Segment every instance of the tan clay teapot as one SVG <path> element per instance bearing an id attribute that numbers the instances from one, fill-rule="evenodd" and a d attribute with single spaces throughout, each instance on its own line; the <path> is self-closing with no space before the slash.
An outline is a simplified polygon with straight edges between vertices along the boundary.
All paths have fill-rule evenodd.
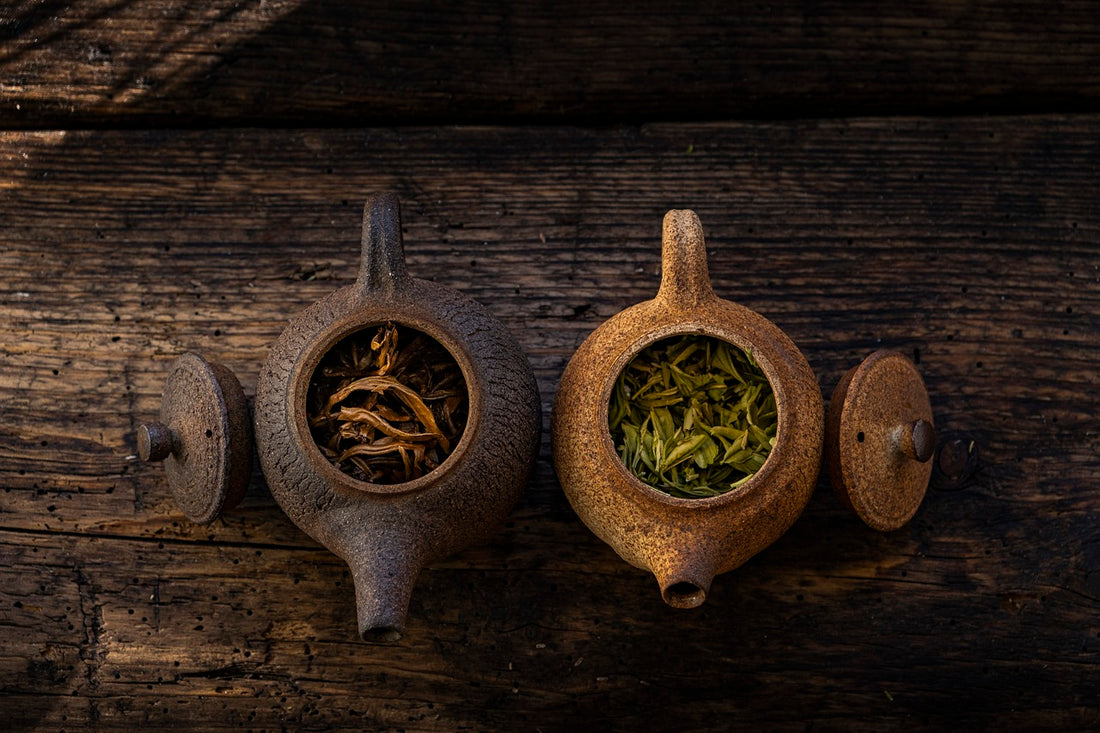
<path id="1" fill-rule="evenodd" d="M 354 580 L 360 634 L 365 638 L 393 641 L 402 634 L 413 586 L 421 568 L 486 538 L 506 517 L 525 487 L 539 446 L 540 404 L 533 373 L 520 347 L 500 322 L 474 301 L 452 289 L 410 276 L 405 265 L 397 197 L 388 194 L 371 197 L 364 208 L 361 267 L 357 281 L 314 304 L 289 324 L 274 345 L 259 378 L 255 403 L 255 437 L 262 469 L 275 500 L 298 526 L 348 563 Z M 361 336 L 367 343 L 385 323 L 416 332 L 443 347 L 461 370 L 468 396 L 465 426 L 456 445 L 438 466 L 421 476 L 395 483 L 373 483 L 341 470 L 326 456 L 314 437 L 307 409 L 310 388 L 326 355 L 338 344 Z M 142 450 L 143 456 L 166 457 L 172 463 L 188 464 L 193 448 L 173 453 L 170 447 L 222 440 L 217 425 L 196 427 L 144 426 L 138 437 L 143 445 L 160 444 L 159 450 Z M 195 490 L 194 480 L 172 483 L 177 495 Z M 166 388 L 166 405 L 177 402 Z M 197 472 L 208 473 L 206 467 L 192 466 Z"/>
<path id="2" fill-rule="evenodd" d="M 559 481 L 580 519 L 626 561 L 655 575 L 664 600 L 673 607 L 692 608 L 704 602 L 714 576 L 734 569 L 775 541 L 798 519 L 814 490 L 821 464 L 825 432 L 822 397 L 816 379 L 803 355 L 781 330 L 759 314 L 716 296 L 709 281 L 704 237 L 698 217 L 690 210 L 673 210 L 664 217 L 661 284 L 656 297 L 617 314 L 596 329 L 578 349 L 563 373 L 554 404 L 551 428 L 553 458 Z M 609 428 L 609 406 L 618 376 L 640 352 L 659 341 L 686 334 L 697 334 L 728 343 L 752 355 L 774 392 L 777 423 L 774 444 L 761 468 L 735 488 L 708 498 L 678 498 L 641 481 L 621 460 Z M 931 410 L 919 376 L 903 356 L 869 359 L 874 376 L 857 380 L 881 396 L 892 379 L 910 382 L 915 396 L 901 407 L 888 403 L 873 426 L 863 419 L 868 399 L 842 421 L 839 414 L 844 398 L 834 399 L 837 415 L 830 420 L 832 442 L 840 432 L 852 446 L 835 451 L 847 458 L 856 450 L 858 459 L 839 471 L 857 483 L 848 506 L 891 506 L 876 528 L 889 529 L 907 521 L 923 496 L 931 468 Z M 880 492 L 880 482 L 893 481 L 898 471 L 915 487 L 900 501 L 890 497 L 877 504 L 860 499 Z M 891 373 L 885 381 L 878 377 L 884 364 Z M 863 481 L 873 463 L 882 469 Z M 869 393 L 863 388 L 848 391 L 849 395 Z M 883 402 L 871 399 L 873 413 Z M 838 493 L 848 498 L 848 489 L 838 487 Z"/>

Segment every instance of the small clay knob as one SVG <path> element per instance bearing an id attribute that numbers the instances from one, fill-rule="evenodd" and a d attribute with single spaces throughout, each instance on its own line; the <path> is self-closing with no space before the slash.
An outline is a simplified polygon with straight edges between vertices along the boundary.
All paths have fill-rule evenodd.
<path id="1" fill-rule="evenodd" d="M 935 430 L 931 423 L 923 419 L 919 419 L 911 424 L 902 432 L 901 441 L 901 448 L 906 456 L 921 463 L 925 463 L 931 459 L 935 449 Z"/>
<path id="2" fill-rule="evenodd" d="M 174 432 L 167 426 L 158 422 L 143 425 L 137 430 L 138 452 L 139 456 L 143 461 L 152 462 L 164 461 L 172 454 L 177 441 Z"/>

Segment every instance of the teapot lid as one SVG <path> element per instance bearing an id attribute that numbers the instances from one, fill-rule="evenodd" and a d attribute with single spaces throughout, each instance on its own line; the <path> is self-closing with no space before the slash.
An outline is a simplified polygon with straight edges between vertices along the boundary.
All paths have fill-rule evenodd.
<path id="1" fill-rule="evenodd" d="M 830 481 L 839 499 L 871 528 L 881 531 L 892 531 L 905 525 L 918 509 L 929 484 L 936 441 L 931 408 L 926 388 L 916 367 L 906 356 L 894 351 L 878 350 L 844 375 L 833 393 L 827 414 L 825 444 Z"/>
<path id="2" fill-rule="evenodd" d="M 243 498 L 252 470 L 252 432 L 248 407 L 240 383 L 230 370 L 217 363 L 210 363 L 195 353 L 186 353 L 178 359 L 165 384 L 159 422 L 142 425 L 137 432 L 139 457 L 146 461 L 163 461 L 171 490 L 177 504 L 187 517 L 197 524 L 208 524 L 218 517 L 223 510 L 232 508 Z"/>

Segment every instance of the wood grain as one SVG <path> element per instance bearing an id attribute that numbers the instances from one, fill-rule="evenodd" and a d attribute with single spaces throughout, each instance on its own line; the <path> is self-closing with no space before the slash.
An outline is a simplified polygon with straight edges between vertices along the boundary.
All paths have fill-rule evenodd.
<path id="1" fill-rule="evenodd" d="M 555 729 L 964 728 L 1088 729 L 1100 726 L 1100 425 L 1095 403 L 1100 380 L 1100 117 L 1018 117 L 572 127 L 30 132 L 0 133 L 0 711 L 14 728 L 131 730 L 138 725 L 188 725 L 211 729 Z M 574 518 L 553 475 L 546 444 L 525 498 L 493 541 L 423 572 L 414 595 L 407 637 L 394 647 L 357 642 L 350 579 L 342 563 L 289 524 L 256 475 L 243 507 L 208 528 L 193 527 L 173 507 L 161 468 L 135 462 L 134 428 L 155 415 L 170 363 L 191 349 L 234 368 L 250 396 L 269 345 L 289 318 L 355 275 L 363 195 L 384 188 L 401 195 L 410 272 L 455 287 L 486 305 L 517 336 L 536 370 L 547 420 L 558 376 L 578 343 L 610 314 L 656 293 L 661 215 L 671 207 L 695 208 L 707 232 L 715 290 L 774 319 L 805 352 L 827 396 L 845 369 L 877 347 L 897 348 L 919 360 L 940 431 L 977 442 L 982 470 L 958 492 L 932 491 L 910 526 L 883 536 L 847 517 L 822 483 L 806 513 L 784 538 L 738 571 L 718 578 L 704 608 L 682 613 L 663 606 L 653 580 L 622 562 Z"/>
<path id="2" fill-rule="evenodd" d="M 979 0 L 896 0 L 867 4 L 797 0 L 757 3 L 710 0 L 670 13 L 669 3 L 564 3 L 414 0 L 400 3 L 351 3 L 338 0 L 268 0 L 259 4 L 227 0 L 16 0 L 0 11 L 0 128 L 239 126 L 496 123 L 524 121 L 600 123 L 905 114 L 972 114 L 1100 111 L 1100 15 L 1091 0 Z"/>

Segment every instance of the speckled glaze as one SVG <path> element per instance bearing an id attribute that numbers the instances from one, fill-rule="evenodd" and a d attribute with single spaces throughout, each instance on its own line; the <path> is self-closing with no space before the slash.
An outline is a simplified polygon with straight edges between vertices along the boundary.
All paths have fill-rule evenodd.
<path id="1" fill-rule="evenodd" d="M 879 349 L 846 373 L 833 393 L 826 418 L 826 458 L 831 484 L 838 499 L 871 528 L 885 532 L 900 529 L 913 517 L 924 497 L 933 471 L 932 457 L 936 439 L 930 400 L 923 381 L 914 364 L 904 354 Z"/>
<path id="2" fill-rule="evenodd" d="M 674 607 L 695 607 L 704 601 L 714 576 L 735 569 L 777 539 L 801 514 L 812 493 L 820 467 L 823 437 L 823 402 L 817 382 L 805 358 L 783 332 L 758 313 L 717 297 L 710 285 L 702 227 L 694 211 L 673 211 L 664 217 L 661 283 L 657 297 L 618 313 L 594 331 L 576 352 L 563 374 L 555 400 L 551 430 L 553 456 L 558 478 L 571 504 L 584 523 L 626 561 L 655 575 L 665 602 Z M 701 334 L 727 341 L 752 354 L 774 389 L 778 415 L 777 440 L 765 465 L 743 486 L 721 495 L 703 499 L 677 499 L 645 485 L 628 471 L 616 454 L 608 427 L 608 404 L 616 378 L 632 357 L 655 341 L 681 334 Z"/>
<path id="3" fill-rule="evenodd" d="M 274 345 L 260 376 L 255 405 L 255 432 L 262 469 L 276 501 L 298 526 L 347 562 L 354 578 L 360 633 L 367 639 L 394 640 L 402 634 L 413 586 L 421 568 L 486 538 L 502 522 L 521 495 L 537 452 L 541 418 L 537 387 L 529 363 L 505 327 L 477 303 L 453 290 L 409 275 L 405 266 L 397 198 L 387 194 L 368 199 L 364 212 L 361 268 L 357 282 L 319 301 L 290 323 Z M 310 377 L 326 352 L 347 335 L 388 321 L 414 328 L 434 338 L 452 354 L 464 374 L 469 393 L 469 419 L 460 442 L 442 465 L 424 477 L 405 483 L 386 485 L 364 483 L 341 472 L 322 455 L 307 426 L 306 398 Z"/>

